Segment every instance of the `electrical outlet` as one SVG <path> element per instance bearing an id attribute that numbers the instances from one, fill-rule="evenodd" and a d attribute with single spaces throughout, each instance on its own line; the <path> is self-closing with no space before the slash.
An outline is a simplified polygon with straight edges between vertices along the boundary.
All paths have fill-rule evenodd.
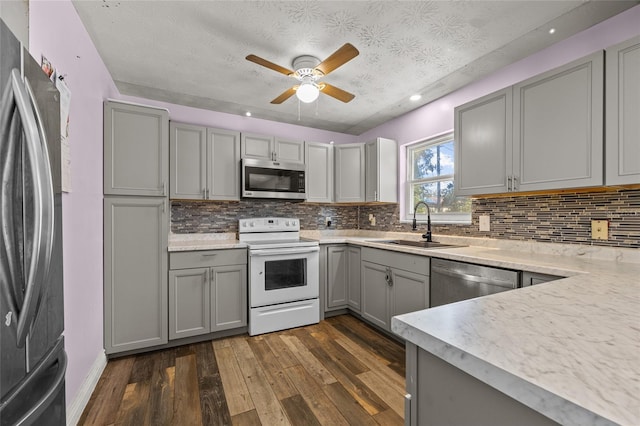
<path id="1" fill-rule="evenodd" d="M 608 240 L 608 220 L 591 220 L 591 235 L 592 239 L 597 240 Z"/>
<path id="2" fill-rule="evenodd" d="M 372 226 L 375 226 L 376 224 L 376 219 L 374 214 L 369 214 L 369 221 Z"/>
<path id="3" fill-rule="evenodd" d="M 490 216 L 488 215 L 480 215 L 479 218 L 479 231 L 486 232 L 490 232 Z"/>
<path id="4" fill-rule="evenodd" d="M 331 217 L 325 217 L 325 223 L 327 227 L 330 227 L 331 225 Z"/>

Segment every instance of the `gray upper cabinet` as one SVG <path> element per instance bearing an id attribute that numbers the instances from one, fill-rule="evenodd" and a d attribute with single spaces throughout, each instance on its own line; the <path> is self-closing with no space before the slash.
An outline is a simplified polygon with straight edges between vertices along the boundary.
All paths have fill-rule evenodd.
<path id="1" fill-rule="evenodd" d="M 175 199 L 202 199 L 206 197 L 207 182 L 207 131 L 205 127 L 173 122 L 173 120 L 170 124 L 170 198 Z"/>
<path id="2" fill-rule="evenodd" d="M 329 203 L 333 201 L 334 179 L 334 169 L 333 144 L 305 142 L 306 186 L 307 202 L 316 202 Z"/>
<path id="3" fill-rule="evenodd" d="M 247 325 L 247 257 L 245 249 L 231 249 L 227 250 L 213 250 L 170 253 L 169 316 L 169 339 L 175 339 L 242 327 Z"/>
<path id="4" fill-rule="evenodd" d="M 275 138 L 274 144 L 275 160 L 291 163 L 305 164 L 305 145 L 303 141 L 291 140 L 279 138 Z"/>
<path id="5" fill-rule="evenodd" d="M 606 50 L 606 131 L 605 138 L 606 150 L 605 181 L 606 185 L 636 184 L 640 183 L 640 121 L 638 114 L 640 107 L 640 36 L 614 46 Z"/>
<path id="6" fill-rule="evenodd" d="M 512 89 L 509 87 L 455 108 L 455 179 L 456 195 L 469 195 L 491 193 L 500 193 L 508 191 L 507 180 L 512 168 Z"/>
<path id="7" fill-rule="evenodd" d="M 382 138 L 378 138 L 365 144 L 365 201 L 370 202 L 397 202 L 398 198 L 397 193 L 398 165 L 398 152 L 397 143 L 393 140 Z"/>
<path id="8" fill-rule="evenodd" d="M 603 117 L 604 95 L 604 56 L 602 51 L 516 84 L 513 89 L 513 101 L 514 107 L 513 124 L 514 140 L 513 189 L 521 191 L 542 190 L 603 185 Z"/>
<path id="9" fill-rule="evenodd" d="M 244 158 L 259 159 L 274 160 L 274 139 L 272 136 L 260 135 L 256 134 L 242 133 L 241 138 L 241 157 Z"/>
<path id="10" fill-rule="evenodd" d="M 166 198 L 114 197 L 104 197 L 104 263 L 105 349 L 107 354 L 138 349 L 164 344 L 168 342 L 167 323 L 167 270 L 168 224 L 167 202 Z"/>
<path id="11" fill-rule="evenodd" d="M 468 195 L 570 188 L 603 185 L 603 135 L 604 69 L 602 52 L 598 52 L 507 88 L 455 108 L 455 151 L 456 158 L 455 183 L 457 195 Z"/>
<path id="12" fill-rule="evenodd" d="M 275 138 L 271 136 L 245 133 L 242 134 L 241 153 L 242 158 L 248 158 L 295 163 L 303 164 L 305 159 L 304 152 L 304 142 L 279 138 Z"/>
<path id="13" fill-rule="evenodd" d="M 344 144 L 334 146 L 335 162 L 335 195 L 334 202 L 361 202 L 365 200 L 365 165 L 364 144 Z"/>
<path id="14" fill-rule="evenodd" d="M 239 132 L 219 129 L 207 128 L 207 198 L 211 200 L 240 200 L 240 136 Z"/>
<path id="15" fill-rule="evenodd" d="M 168 148 L 169 132 L 168 111 L 161 109 L 108 101 L 104 105 L 104 195 L 113 195 L 166 196 L 168 191 Z"/>
<path id="16" fill-rule="evenodd" d="M 170 129 L 170 197 L 177 199 L 236 200 L 240 199 L 240 136 L 238 132 L 180 123 L 171 122 Z"/>

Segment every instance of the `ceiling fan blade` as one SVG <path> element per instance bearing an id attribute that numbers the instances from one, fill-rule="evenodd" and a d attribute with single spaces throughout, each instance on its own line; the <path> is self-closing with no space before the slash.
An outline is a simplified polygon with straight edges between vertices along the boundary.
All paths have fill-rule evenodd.
<path id="1" fill-rule="evenodd" d="M 297 86 L 295 86 L 288 89 L 280 95 L 271 101 L 271 104 L 280 104 L 282 103 L 295 94 Z"/>
<path id="2" fill-rule="evenodd" d="M 321 92 L 326 94 L 339 100 L 346 103 L 350 102 L 356 96 L 352 94 L 336 87 L 326 83 L 321 83 L 325 86 L 321 88 Z"/>
<path id="3" fill-rule="evenodd" d="M 288 69 L 266 60 L 255 55 L 251 54 L 246 57 L 247 60 L 270 69 L 288 76 L 294 73 L 293 71 Z"/>
<path id="4" fill-rule="evenodd" d="M 331 72 L 349 61 L 359 55 L 359 51 L 355 47 L 349 43 L 347 43 L 340 48 L 330 56 L 320 63 L 315 69 L 321 71 L 325 76 Z"/>

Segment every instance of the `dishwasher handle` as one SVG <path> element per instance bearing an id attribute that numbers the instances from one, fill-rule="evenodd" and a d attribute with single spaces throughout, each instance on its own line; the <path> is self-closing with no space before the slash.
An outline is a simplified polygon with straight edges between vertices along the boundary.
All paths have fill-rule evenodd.
<path id="1" fill-rule="evenodd" d="M 436 266 L 432 266 L 432 274 L 436 273 L 444 275 L 458 278 L 462 278 L 467 281 L 486 284 L 495 285 L 508 288 L 517 288 L 518 284 L 517 280 L 511 281 L 502 280 L 498 278 L 494 277 L 488 277 L 453 271 L 449 269 Z"/>

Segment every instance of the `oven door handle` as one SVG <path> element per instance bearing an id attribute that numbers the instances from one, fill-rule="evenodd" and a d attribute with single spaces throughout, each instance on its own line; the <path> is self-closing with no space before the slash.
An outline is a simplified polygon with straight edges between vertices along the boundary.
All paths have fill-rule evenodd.
<path id="1" fill-rule="evenodd" d="M 250 256 L 269 256 L 291 254 L 304 254 L 308 253 L 319 252 L 319 247 L 310 247 L 308 248 L 302 248 L 280 249 L 266 249 L 250 250 L 249 253 Z"/>

